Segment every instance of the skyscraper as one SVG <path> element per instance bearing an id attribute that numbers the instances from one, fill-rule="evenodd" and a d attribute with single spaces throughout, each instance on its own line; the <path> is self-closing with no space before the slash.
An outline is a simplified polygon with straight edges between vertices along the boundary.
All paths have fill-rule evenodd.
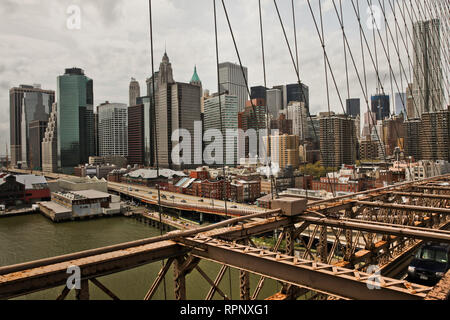
<path id="1" fill-rule="evenodd" d="M 140 86 L 138 81 L 135 80 L 137 79 L 131 78 L 131 81 L 129 87 L 129 106 L 133 106 L 136 105 L 137 98 L 140 97 Z"/>
<path id="2" fill-rule="evenodd" d="M 74 167 L 87 162 L 90 155 L 95 155 L 94 128 L 93 103 L 93 80 L 85 76 L 84 71 L 78 68 L 65 69 L 65 74 L 58 77 L 57 81 L 58 113 L 58 124 L 57 128 L 58 136 L 58 168 L 64 173 L 72 173 Z"/>
<path id="3" fill-rule="evenodd" d="M 405 140 L 404 144 L 405 150 L 405 155 L 413 157 L 417 161 L 421 159 L 420 137 L 421 133 L 421 119 L 410 119 L 404 122 L 403 126 L 404 128 Z"/>
<path id="4" fill-rule="evenodd" d="M 151 108 L 151 102 L 149 97 L 142 97 L 137 100 L 139 104 L 128 108 L 128 161 L 129 165 L 154 166 L 154 151 L 155 147 L 154 144 L 155 140 L 153 132 L 153 123 L 151 120 L 152 109 Z"/>
<path id="5" fill-rule="evenodd" d="M 272 163 L 277 167 L 283 169 L 289 166 L 293 167 L 294 169 L 298 168 L 300 161 L 300 153 L 299 149 L 300 143 L 299 137 L 295 135 L 273 135 L 269 137 L 263 137 L 263 139 L 266 150 L 269 148 L 268 139 L 270 139 L 270 152 Z"/>
<path id="6" fill-rule="evenodd" d="M 191 139 L 191 156 L 190 163 L 174 164 L 172 157 L 172 151 L 181 140 L 181 136 L 172 136 L 177 133 L 182 134 L 178 129 L 186 130 L 190 133 L 191 137 L 195 137 L 194 130 L 195 122 L 201 123 L 201 106 L 202 88 L 197 84 L 178 83 L 174 81 L 172 67 L 166 52 L 161 62 L 158 77 L 158 89 L 155 94 L 156 100 L 156 108 L 155 106 L 159 165 L 166 168 L 174 168 L 178 169 L 194 166 L 194 156 L 195 152 L 194 139 Z M 171 138 L 174 138 L 174 143 Z"/>
<path id="7" fill-rule="evenodd" d="M 98 106 L 98 128 L 99 150 L 99 156 L 103 157 L 112 155 L 117 156 L 122 156 L 126 157 L 128 154 L 128 121 L 127 106 L 124 104 L 106 102 Z"/>
<path id="8" fill-rule="evenodd" d="M 376 114 L 376 120 L 384 120 L 385 118 L 389 118 L 390 114 L 390 98 L 388 95 L 378 94 L 380 95 L 375 95 L 371 97 L 371 111 Z"/>
<path id="9" fill-rule="evenodd" d="M 57 172 L 58 166 L 58 158 L 57 153 L 58 149 L 57 138 L 57 103 L 52 104 L 52 110 L 50 114 L 47 126 L 41 146 L 42 152 L 42 171 L 47 172 L 53 173 Z"/>
<path id="10" fill-rule="evenodd" d="M 306 108 L 309 110 L 309 87 L 304 84 L 301 84 L 301 86 L 297 83 L 294 84 L 290 84 L 286 85 L 286 92 L 287 96 L 286 100 L 287 104 L 285 107 L 290 104 L 288 103 L 294 102 L 301 102 L 305 103 Z"/>
<path id="11" fill-rule="evenodd" d="M 19 85 L 21 86 L 10 89 L 10 136 L 11 162 L 13 166 L 19 162 L 24 162 L 27 166 L 29 163 L 29 123 L 37 120 L 44 121 L 48 120 L 52 105 L 55 100 L 55 92 L 50 90 L 42 90 L 40 85 L 28 86 L 30 85 Z"/>
<path id="12" fill-rule="evenodd" d="M 414 60 L 413 95 L 420 117 L 423 113 L 442 110 L 443 98 L 442 80 L 441 51 L 440 20 L 435 19 L 427 21 L 422 21 L 416 22 L 413 26 L 413 56 Z"/>
<path id="13" fill-rule="evenodd" d="M 407 97 L 406 93 L 395 93 L 395 115 L 399 115 L 402 113 L 406 115 L 407 109 L 406 111 L 407 101 Z"/>
<path id="14" fill-rule="evenodd" d="M 240 65 L 227 62 L 219 64 L 219 71 L 220 93 L 228 92 L 228 94 L 234 95 L 238 97 L 238 111 L 241 112 L 245 109 L 245 106 L 248 99 L 248 94 L 247 85 L 245 79 L 246 79 L 248 84 L 248 71 L 246 67 L 243 67 L 243 72 Z"/>
<path id="15" fill-rule="evenodd" d="M 320 138 L 321 158 L 322 166 L 327 167 L 337 168 L 344 164 L 351 165 L 355 163 L 356 157 L 356 147 L 357 143 L 356 136 L 356 131 L 354 125 L 354 120 L 345 116 L 335 115 L 320 117 Z"/>
<path id="16" fill-rule="evenodd" d="M 48 121 L 36 120 L 29 123 L 29 158 L 30 168 L 36 170 L 42 170 L 42 146 L 41 144 L 44 138 L 46 129 L 48 124 Z"/>
<path id="17" fill-rule="evenodd" d="M 267 91 L 267 96 L 266 94 L 267 99 L 266 101 L 269 114 L 270 115 L 272 119 L 277 119 L 280 111 L 283 109 L 282 98 L 282 94 L 280 90 L 278 89 L 271 89 Z"/>
<path id="18" fill-rule="evenodd" d="M 434 112 L 427 112 L 422 114 L 422 118 L 420 139 L 421 155 L 423 160 L 443 160 L 450 161 L 450 110 Z"/>
<path id="19" fill-rule="evenodd" d="M 251 87 L 251 99 L 260 99 L 267 100 L 267 98 L 266 93 L 269 89 L 263 86 L 254 86 L 256 87 Z"/>
<path id="20" fill-rule="evenodd" d="M 237 96 L 223 94 L 220 97 L 221 109 L 221 113 L 219 109 L 219 96 L 217 95 L 205 100 L 204 125 L 204 130 L 216 129 L 221 131 L 223 136 L 225 145 L 223 157 L 227 166 L 236 166 L 238 159 L 238 141 L 237 136 L 226 136 L 227 130 L 231 130 L 236 131 L 238 128 L 238 100 Z M 212 164 L 210 159 L 205 159 L 208 164 Z M 217 164 L 223 164 L 221 160 Z"/>
<path id="21" fill-rule="evenodd" d="M 360 99 L 358 98 L 353 98 L 351 99 L 347 99 L 346 102 L 346 114 L 352 117 L 355 117 L 360 116 Z"/>
<path id="22" fill-rule="evenodd" d="M 287 119 L 292 120 L 293 135 L 299 136 L 300 140 L 305 140 L 307 133 L 307 127 L 308 117 L 306 108 L 305 103 L 301 102 L 291 102 L 287 107 Z"/>

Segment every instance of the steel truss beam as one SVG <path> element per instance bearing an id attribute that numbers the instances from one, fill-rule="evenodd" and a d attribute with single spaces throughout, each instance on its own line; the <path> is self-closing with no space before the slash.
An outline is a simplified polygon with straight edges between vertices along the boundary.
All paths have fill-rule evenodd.
<path id="1" fill-rule="evenodd" d="M 385 203 L 381 202 L 358 201 L 353 201 L 354 204 L 363 206 L 372 207 L 391 209 L 395 210 L 414 211 L 418 212 L 431 213 L 450 214 L 450 209 L 445 208 L 425 207 L 421 206 L 417 206 L 398 204 Z"/>
<path id="2" fill-rule="evenodd" d="M 0 299 L 8 299 L 30 293 L 55 287 L 66 284 L 67 279 L 70 274 L 66 273 L 69 267 L 76 266 L 80 268 L 82 279 L 87 280 L 123 271 L 143 265 L 169 258 L 183 255 L 188 251 L 171 241 L 163 241 L 158 243 L 150 244 L 129 249 L 116 251 L 69 261 L 48 265 L 4 275 L 0 275 Z"/>
<path id="3" fill-rule="evenodd" d="M 402 192 L 396 191 L 394 192 L 387 192 L 386 194 L 390 195 L 389 194 L 402 196 L 406 197 L 423 198 L 435 199 L 450 200 L 450 195 L 430 194 L 420 193 L 406 192 Z"/>
<path id="4" fill-rule="evenodd" d="M 398 300 L 423 299 L 432 288 L 406 282 L 402 280 L 397 280 L 339 267 L 332 265 L 305 260 L 290 256 L 234 243 L 229 243 L 210 238 L 199 237 L 186 239 L 183 243 L 187 242 L 192 249 L 192 255 L 197 257 L 226 265 L 294 285 L 308 288 L 312 290 L 343 298 L 352 299 L 375 300 Z M 367 285 L 380 286 L 375 290 L 370 290 Z"/>
<path id="5" fill-rule="evenodd" d="M 302 219 L 307 222 L 313 225 L 328 226 L 328 227 L 359 231 L 404 237 L 419 239 L 427 241 L 433 241 L 450 243 L 450 231 L 440 230 L 434 229 L 413 227 L 407 226 L 375 222 L 365 222 L 364 220 L 346 219 L 327 219 L 303 216 Z"/>

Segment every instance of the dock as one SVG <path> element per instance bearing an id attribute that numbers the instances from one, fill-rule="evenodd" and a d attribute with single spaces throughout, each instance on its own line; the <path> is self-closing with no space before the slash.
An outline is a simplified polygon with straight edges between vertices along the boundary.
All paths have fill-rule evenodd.
<path id="1" fill-rule="evenodd" d="M 26 208 L 22 209 L 5 212 L 3 211 L 0 211 L 0 218 L 12 217 L 24 215 L 29 215 L 38 213 L 38 211 L 32 208 Z"/>

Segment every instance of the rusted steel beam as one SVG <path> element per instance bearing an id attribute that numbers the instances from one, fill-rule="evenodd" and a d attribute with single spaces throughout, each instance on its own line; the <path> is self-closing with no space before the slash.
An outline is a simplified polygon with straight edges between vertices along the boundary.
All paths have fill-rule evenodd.
<path id="1" fill-rule="evenodd" d="M 99 288 L 106 294 L 111 298 L 114 300 L 120 300 L 114 293 L 105 286 L 98 280 L 95 278 L 91 278 L 90 281 Z"/>
<path id="2" fill-rule="evenodd" d="M 215 284 L 205 272 L 197 265 L 195 268 L 206 281 L 213 287 L 215 287 L 215 289 L 225 300 L 229 300 L 229 299 L 223 291 L 217 286 Z"/>
<path id="3" fill-rule="evenodd" d="M 262 289 L 265 282 L 265 277 L 263 276 L 261 276 L 256 287 L 252 296 L 251 300 L 256 300 L 259 295 L 259 294 Z M 277 252 L 279 249 L 281 245 L 282 241 L 284 237 L 285 232 L 283 229 L 283 232 L 281 232 L 277 240 L 277 242 L 272 250 L 273 252 Z"/>
<path id="4" fill-rule="evenodd" d="M 186 300 L 187 297 L 186 292 L 186 276 L 193 271 L 200 261 L 200 258 L 191 255 L 186 258 L 179 256 L 175 258 L 174 263 L 174 286 L 175 300 Z"/>
<path id="5" fill-rule="evenodd" d="M 398 210 L 412 211 L 428 213 L 450 214 L 450 209 L 444 208 L 427 207 L 419 206 L 408 205 L 398 204 L 385 203 L 381 202 L 358 201 L 357 201 L 353 201 L 355 204 L 363 206 L 383 208 Z"/>
<path id="6" fill-rule="evenodd" d="M 428 185 L 423 186 L 414 186 L 414 188 L 422 190 L 427 190 L 444 191 L 450 191 L 450 186 L 442 186 L 430 185 Z"/>
<path id="7" fill-rule="evenodd" d="M 60 295 L 58 296 L 56 300 L 58 301 L 63 300 L 65 299 L 70 292 L 70 289 L 66 286 L 64 286 L 64 288 Z"/>
<path id="8" fill-rule="evenodd" d="M 80 289 L 76 289 L 76 299 L 79 300 L 88 300 L 90 299 L 89 292 L 89 284 L 88 280 L 81 280 L 81 285 Z"/>
<path id="9" fill-rule="evenodd" d="M 402 237 L 406 237 L 424 240 L 427 241 L 433 241 L 450 243 L 450 231 L 425 228 L 422 228 L 406 226 L 381 223 L 373 223 L 368 221 L 349 219 L 324 219 L 312 217 L 303 217 L 301 218 L 313 225 L 326 226 L 348 230 L 360 231 L 390 235 L 394 235 Z"/>
<path id="10" fill-rule="evenodd" d="M 225 273 L 228 268 L 228 266 L 224 265 L 223 264 L 212 286 L 205 299 L 206 300 L 211 300 L 213 297 L 218 288 L 220 283 L 222 280 Z"/>
<path id="11" fill-rule="evenodd" d="M 280 281 L 339 297 L 352 299 L 375 300 L 381 299 L 386 300 L 416 300 L 424 298 L 431 288 L 384 277 L 378 277 L 376 282 L 372 275 L 357 271 L 289 256 L 264 250 L 257 252 L 250 252 L 250 247 L 233 243 L 232 244 L 209 238 L 191 238 L 192 243 L 197 243 L 200 249 L 195 247 L 191 248 L 194 256 L 223 264 Z M 367 285 L 379 285 L 379 289 L 371 290 Z"/>
<path id="12" fill-rule="evenodd" d="M 159 272 L 157 277 L 153 283 L 151 287 L 147 293 L 144 298 L 144 300 L 151 300 L 156 291 L 170 268 L 174 260 L 174 258 L 170 258 L 166 263 L 161 269 Z"/>
<path id="13" fill-rule="evenodd" d="M 230 219 L 216 224 L 204 227 L 186 231 L 174 231 L 162 236 L 144 239 L 90 250 L 49 258 L 28 262 L 10 266 L 0 267 L 0 276 L 2 275 L 40 267 L 52 264 L 60 263 L 92 256 L 146 245 L 151 244 L 159 243 L 181 237 L 187 237 L 206 232 L 216 229 L 229 226 L 233 224 L 251 219 L 272 216 L 278 214 L 281 210 L 273 210 L 262 213 L 257 213 L 243 217 Z M 226 231 L 228 229 L 224 229 L 222 232 Z"/>
<path id="14" fill-rule="evenodd" d="M 430 194 L 423 193 L 405 192 L 400 192 L 396 191 L 394 192 L 387 192 L 387 194 L 397 195 L 406 197 L 423 198 L 437 199 L 450 200 L 450 195 Z"/>
<path id="15" fill-rule="evenodd" d="M 405 189 L 409 187 L 416 186 L 428 183 L 432 181 L 442 181 L 440 180 L 450 181 L 450 174 L 447 174 L 439 176 L 416 181 L 404 182 L 397 184 L 391 186 L 368 190 L 339 197 L 334 197 L 336 198 L 312 202 L 308 205 L 309 209 L 318 205 L 323 204 L 335 202 L 339 200 L 342 200 L 356 197 L 356 196 L 372 194 L 383 191 L 398 189 Z"/>
<path id="16" fill-rule="evenodd" d="M 439 282 L 429 293 L 425 299 L 426 300 L 450 300 L 450 269 Z"/>
<path id="17" fill-rule="evenodd" d="M 65 285 L 68 277 L 71 275 L 67 273 L 68 268 L 72 266 L 78 266 L 81 270 L 81 275 L 82 279 L 89 279 L 99 277 L 133 268 L 161 260 L 186 254 L 187 250 L 176 243 L 171 241 L 163 241 L 163 242 L 107 253 L 50 265 L 40 267 L 0 276 L 0 299 L 8 299 L 30 293 L 63 285 Z"/>

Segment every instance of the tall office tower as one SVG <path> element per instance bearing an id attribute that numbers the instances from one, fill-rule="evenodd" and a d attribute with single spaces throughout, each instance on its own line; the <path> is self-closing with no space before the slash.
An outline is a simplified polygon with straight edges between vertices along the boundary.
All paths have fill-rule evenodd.
<path id="1" fill-rule="evenodd" d="M 256 145 L 250 144 L 250 141 L 247 137 L 245 140 L 245 155 L 252 158 L 256 157 L 259 153 L 259 144 L 262 140 L 263 136 L 259 134 L 261 130 L 267 129 L 266 114 L 266 105 L 264 100 L 260 99 L 255 99 L 251 101 L 248 101 L 246 105 L 245 110 L 238 115 L 238 127 L 245 132 L 252 129 L 256 131 L 258 141 Z"/>
<path id="2" fill-rule="evenodd" d="M 199 86 L 201 91 L 200 90 L 201 94 L 200 99 L 201 113 L 205 112 L 204 111 L 204 106 L 205 96 L 204 92 L 202 82 L 199 77 L 197 72 L 197 68 L 195 65 L 194 70 L 194 72 L 190 82 L 191 85 Z M 206 96 L 209 96 L 209 92 L 208 90 L 204 90 L 208 93 L 207 94 Z"/>
<path id="3" fill-rule="evenodd" d="M 305 103 L 306 108 L 309 110 L 310 105 L 309 102 L 309 87 L 304 84 L 301 85 L 301 86 L 297 83 L 293 84 L 290 84 L 286 85 L 286 95 L 287 95 L 286 99 L 287 105 L 292 102 L 301 102 Z"/>
<path id="4" fill-rule="evenodd" d="M 443 160 L 450 161 L 450 109 L 448 110 L 435 112 L 425 113 L 422 114 L 422 120 L 420 141 L 422 160 Z"/>
<path id="5" fill-rule="evenodd" d="M 393 156 L 396 147 L 398 147 L 402 150 L 404 150 L 404 140 L 405 136 L 403 122 L 404 124 L 404 119 L 403 114 L 399 116 L 394 116 L 388 119 L 383 120 L 382 124 L 383 128 L 383 143 L 385 147 L 386 156 Z"/>
<path id="6" fill-rule="evenodd" d="M 52 110 L 49 117 L 47 126 L 41 146 L 42 150 L 42 170 L 45 172 L 56 173 L 58 168 L 58 164 L 57 147 L 58 147 L 57 140 L 57 103 L 52 104 Z"/>
<path id="7" fill-rule="evenodd" d="M 243 67 L 243 72 L 240 65 L 227 62 L 219 64 L 219 71 L 220 93 L 228 92 L 228 94 L 234 95 L 238 97 L 238 111 L 241 112 L 245 109 L 246 102 L 248 101 L 248 92 L 247 85 L 245 79 L 249 82 L 248 77 L 248 69 L 245 67 Z"/>
<path id="8" fill-rule="evenodd" d="M 57 128 L 58 134 L 58 168 L 64 173 L 72 173 L 74 167 L 84 163 L 88 163 L 89 157 L 95 154 L 94 130 L 93 101 L 93 80 L 85 76 L 84 71 L 78 68 L 65 69 L 65 74 L 58 77 L 57 81 L 58 113 L 58 124 Z"/>
<path id="9" fill-rule="evenodd" d="M 42 170 L 42 142 L 44 138 L 46 129 L 49 121 L 36 120 L 29 123 L 29 156 L 30 168 L 36 170 Z"/>
<path id="10" fill-rule="evenodd" d="M 414 100 L 413 91 L 413 84 L 408 84 L 408 86 L 406 89 L 406 105 L 407 119 L 414 119 L 419 117 L 417 113 L 416 112 Z"/>
<path id="11" fill-rule="evenodd" d="M 152 112 L 151 105 L 151 97 L 139 97 L 137 105 L 128 107 L 128 157 L 127 157 L 129 165 L 137 165 L 149 167 L 155 165 L 154 160 L 155 140 L 153 130 L 153 121 L 151 121 L 151 116 Z"/>
<path id="12" fill-rule="evenodd" d="M 103 157 L 112 155 L 115 156 L 121 156 L 128 157 L 128 117 L 126 104 L 114 103 L 106 102 L 98 106 L 98 128 L 99 150 L 99 156 Z"/>
<path id="13" fill-rule="evenodd" d="M 267 96 L 266 94 L 267 99 L 266 101 L 269 114 L 270 115 L 272 119 L 277 119 L 280 111 L 283 109 L 282 100 L 282 95 L 280 90 L 278 89 L 271 89 L 267 91 Z"/>
<path id="14" fill-rule="evenodd" d="M 404 122 L 403 126 L 404 126 L 405 141 L 404 143 L 405 151 L 405 155 L 413 157 L 417 161 L 422 159 L 421 154 L 420 142 L 421 130 L 421 119 L 411 119 Z"/>
<path id="15" fill-rule="evenodd" d="M 307 109 L 304 102 L 291 102 L 287 107 L 287 119 L 292 120 L 292 125 L 293 135 L 299 136 L 302 141 L 306 139 L 308 118 Z"/>
<path id="16" fill-rule="evenodd" d="M 351 99 L 347 99 L 346 102 L 346 114 L 352 117 L 355 117 L 360 116 L 360 99 L 358 98 L 353 98 Z"/>
<path id="17" fill-rule="evenodd" d="M 332 115 L 330 116 L 321 117 L 320 122 L 320 138 L 321 158 L 322 166 L 327 167 L 337 168 L 344 164 L 350 165 L 355 163 L 356 159 L 356 149 L 357 141 L 355 132 L 356 132 L 354 125 L 354 120 L 341 115 Z"/>
<path id="18" fill-rule="evenodd" d="M 407 97 L 406 93 L 395 93 L 395 115 L 399 115 L 402 113 L 406 115 L 407 109 L 406 110 L 407 102 Z"/>
<path id="19" fill-rule="evenodd" d="M 95 112 L 93 116 L 94 116 L 94 151 L 95 149 L 94 155 L 97 156 L 100 154 L 99 151 L 99 126 L 98 109 L 97 112 Z"/>
<path id="20" fill-rule="evenodd" d="M 263 86 L 254 86 L 256 87 L 251 87 L 251 99 L 260 99 L 267 100 L 267 97 L 266 93 L 269 89 Z"/>
<path id="21" fill-rule="evenodd" d="M 362 137 L 364 138 L 371 135 L 372 133 L 372 129 L 376 124 L 377 123 L 376 114 L 373 112 L 367 112 L 365 113 L 364 114 L 364 126 L 362 132 Z"/>
<path id="22" fill-rule="evenodd" d="M 151 77 L 146 80 L 147 90 L 147 96 L 151 96 L 153 91 L 153 77 Z M 159 71 L 156 71 L 154 75 L 155 75 L 155 82 L 154 84 L 155 88 L 155 92 L 158 91 L 159 73 Z"/>
<path id="23" fill-rule="evenodd" d="M 159 165 L 163 167 L 180 169 L 191 167 L 195 167 L 194 161 L 194 157 L 196 150 L 194 144 L 194 139 L 191 139 L 191 156 L 190 163 L 184 163 L 178 164 L 173 162 L 172 156 L 172 152 L 177 145 L 183 138 L 176 133 L 181 134 L 179 129 L 186 130 L 190 133 L 191 137 L 195 137 L 194 130 L 195 122 L 201 122 L 201 102 L 202 90 L 200 86 L 196 84 L 179 83 L 174 81 L 172 67 L 166 52 L 160 65 L 158 77 L 158 89 L 155 95 L 156 99 L 156 108 L 155 106 L 158 149 L 158 155 Z M 171 142 L 173 138 L 176 142 Z"/>
<path id="24" fill-rule="evenodd" d="M 306 138 L 313 143 L 314 147 L 318 149 L 320 146 L 320 119 L 321 118 L 316 115 L 311 115 L 311 117 L 308 121 L 307 130 L 307 134 Z"/>
<path id="25" fill-rule="evenodd" d="M 298 136 L 294 135 L 272 135 L 268 137 L 266 135 L 263 139 L 266 150 L 269 148 L 268 139 L 270 139 L 270 151 L 272 163 L 273 164 L 281 169 L 283 169 L 289 166 L 294 167 L 292 168 L 297 169 L 300 163 L 300 153 L 299 149 L 300 145 L 300 140 Z"/>
<path id="26" fill-rule="evenodd" d="M 212 97 L 209 90 L 205 89 L 204 91 L 203 89 L 203 93 L 201 101 L 201 111 L 202 115 L 204 113 L 204 109 L 205 101 L 210 98 Z"/>
<path id="27" fill-rule="evenodd" d="M 129 85 L 129 106 L 133 106 L 136 105 L 137 101 L 137 98 L 141 96 L 140 91 L 140 87 L 139 83 L 135 78 L 131 78 L 131 81 Z"/>
<path id="28" fill-rule="evenodd" d="M 379 158 L 385 160 L 386 156 L 386 148 L 384 144 L 384 138 L 383 121 L 379 120 L 373 128 L 372 126 L 371 139 L 371 140 L 378 143 L 379 145 L 378 149 L 379 153 Z"/>
<path id="29" fill-rule="evenodd" d="M 288 119 L 284 113 L 280 113 L 279 117 L 275 120 L 271 120 L 270 125 L 271 130 L 278 130 L 279 134 L 282 135 L 286 134 L 289 135 L 293 135 L 293 121 Z"/>
<path id="30" fill-rule="evenodd" d="M 204 134 L 209 130 L 214 129 L 221 131 L 224 138 L 224 151 L 223 155 L 226 166 L 235 166 L 238 162 L 238 137 L 229 135 L 226 134 L 228 130 L 237 132 L 238 126 L 238 100 L 237 96 L 229 95 L 220 95 L 221 113 L 219 109 L 219 97 L 217 95 L 205 100 L 204 125 Z M 209 165 L 218 165 L 223 164 L 223 160 L 221 158 L 218 162 L 214 163 L 213 159 L 203 159 Z"/>
<path id="31" fill-rule="evenodd" d="M 443 100 L 441 52 L 440 20 L 436 19 L 426 21 L 422 21 L 418 22 L 413 25 L 413 53 L 414 65 L 413 69 L 414 75 L 413 80 L 413 96 L 419 112 L 419 116 L 426 112 L 430 112 L 437 111 L 442 109 Z"/>
<path id="32" fill-rule="evenodd" d="M 22 85 L 10 89 L 10 137 L 11 159 L 11 164 L 15 166 L 18 162 L 22 162 L 27 166 L 29 163 L 29 126 L 30 122 L 38 120 L 47 121 L 51 111 L 51 107 L 55 100 L 55 92 L 50 90 L 42 90 L 40 85 L 28 86 L 30 85 Z"/>
<path id="33" fill-rule="evenodd" d="M 371 97 L 371 111 L 376 114 L 376 120 L 384 120 L 385 118 L 389 118 L 390 114 L 390 97 L 387 95 L 376 95 Z"/>
<path id="34" fill-rule="evenodd" d="M 366 138 L 362 140 L 361 140 L 359 148 L 359 159 L 362 160 L 374 160 L 379 159 L 379 143 L 371 140 L 370 136 Z"/>

